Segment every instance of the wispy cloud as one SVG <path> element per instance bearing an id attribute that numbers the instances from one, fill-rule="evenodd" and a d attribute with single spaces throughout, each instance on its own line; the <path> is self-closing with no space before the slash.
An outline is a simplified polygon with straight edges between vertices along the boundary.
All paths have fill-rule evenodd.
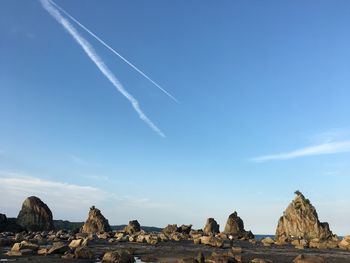
<path id="1" fill-rule="evenodd" d="M 276 153 L 278 154 L 265 155 L 253 158 L 252 160 L 256 162 L 263 162 L 275 160 L 285 160 L 297 158 L 302 157 L 319 155 L 332 154 L 350 152 L 350 140 L 343 141 L 339 141 L 329 142 L 312 146 L 306 147 L 292 151 L 288 152 Z"/>
<path id="2" fill-rule="evenodd" d="M 41 197 L 49 203 L 55 206 L 59 210 L 63 209 L 68 212 L 72 212 L 79 207 L 89 206 L 95 203 L 99 203 L 109 198 L 115 198 L 115 195 L 107 192 L 95 187 L 89 186 L 84 186 L 49 180 L 31 176 L 24 175 L 20 173 L 6 172 L 0 172 L 0 191 L 5 198 L 0 198 L 0 207 L 12 207 L 13 203 L 21 203 L 26 197 L 34 195 Z"/>
<path id="3" fill-rule="evenodd" d="M 98 41 L 115 55 L 117 56 L 137 72 L 149 81 L 169 97 L 173 100 L 178 103 L 178 101 L 176 98 L 163 88 L 157 83 L 148 76 L 141 70 L 123 56 L 109 45 L 90 30 L 82 24 L 76 19 L 61 7 L 53 1 L 49 0 L 52 4 L 73 21 L 84 30 L 90 34 L 92 36 Z"/>
<path id="4" fill-rule="evenodd" d="M 89 42 L 84 38 L 80 35 L 73 25 L 65 18 L 61 14 L 51 3 L 49 0 L 40 0 L 44 8 L 57 22 L 61 24 L 64 28 L 74 39 L 82 48 L 88 56 L 95 64 L 102 73 L 113 85 L 131 104 L 134 109 L 137 113 L 141 120 L 142 120 L 161 137 L 166 137 L 163 133 L 145 114 L 140 107 L 138 101 L 129 93 L 105 64 L 101 58 L 96 52 Z"/>
<path id="5" fill-rule="evenodd" d="M 133 208 L 136 210 L 160 207 L 165 205 L 153 201 L 144 197 L 126 196 L 106 191 L 97 187 L 67 183 L 45 179 L 21 173 L 13 172 L 0 171 L 0 194 L 7 198 L 0 198 L 0 211 L 7 212 L 13 215 L 17 214 L 24 199 L 29 196 L 37 196 L 47 203 L 53 212 L 55 219 L 60 218 L 78 220 L 84 220 L 88 208 L 93 204 L 111 211 L 111 215 L 115 213 L 113 207 L 117 206 L 119 210 L 129 211 Z"/>

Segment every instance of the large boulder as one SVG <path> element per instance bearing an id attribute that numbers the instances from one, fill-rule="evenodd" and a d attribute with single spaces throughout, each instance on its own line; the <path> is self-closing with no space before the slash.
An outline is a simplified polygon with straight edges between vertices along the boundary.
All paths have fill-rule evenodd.
<path id="1" fill-rule="evenodd" d="M 219 229 L 219 223 L 218 225 L 214 218 L 208 218 L 205 226 L 203 230 L 204 233 L 208 235 L 214 235 L 220 232 Z"/>
<path id="2" fill-rule="evenodd" d="M 92 206 L 90 209 L 87 220 L 86 221 L 81 230 L 82 233 L 94 233 L 107 232 L 111 231 L 111 228 L 109 224 L 107 219 L 102 215 L 100 210 Z"/>
<path id="3" fill-rule="evenodd" d="M 245 231 L 244 226 L 243 220 L 239 217 L 236 211 L 235 212 L 231 214 L 228 218 L 227 222 L 224 229 L 224 233 L 227 235 L 232 235 L 232 236 L 240 238 L 245 237 L 249 239 L 252 238 L 254 238 L 254 235 L 249 231 Z"/>
<path id="4" fill-rule="evenodd" d="M 328 223 L 321 223 L 318 218 L 318 215 L 314 206 L 310 202 L 309 200 L 305 198 L 303 194 L 298 191 L 295 192 L 296 196 L 295 199 L 291 202 L 284 212 L 282 217 L 280 217 L 276 231 L 276 240 L 292 240 L 297 238 L 300 239 L 310 240 L 316 238 L 323 240 L 330 239 L 333 235 L 329 227 Z"/>
<path id="5" fill-rule="evenodd" d="M 21 209 L 17 218 L 17 223 L 27 231 L 43 231 L 52 230 L 54 227 L 53 222 L 53 218 L 52 213 L 48 206 L 37 197 L 32 196 L 25 199 L 22 205 L 22 209 Z"/>
<path id="6" fill-rule="evenodd" d="M 242 219 L 238 216 L 236 211 L 230 215 L 225 226 L 224 231 L 225 234 L 233 235 L 237 235 L 242 232 L 245 232 L 244 228 L 244 224 Z"/>
<path id="7" fill-rule="evenodd" d="M 124 231 L 129 234 L 130 234 L 130 235 L 141 231 L 141 228 L 139 222 L 137 220 L 133 220 L 128 222 L 130 223 L 125 227 Z"/>

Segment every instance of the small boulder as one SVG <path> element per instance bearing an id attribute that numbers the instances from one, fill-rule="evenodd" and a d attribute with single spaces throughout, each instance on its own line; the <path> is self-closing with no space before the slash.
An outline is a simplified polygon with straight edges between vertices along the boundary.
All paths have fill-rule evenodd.
<path id="1" fill-rule="evenodd" d="M 262 244 L 267 247 L 270 246 L 276 242 L 270 237 L 265 237 L 267 238 L 263 238 L 261 241 Z"/>
<path id="2" fill-rule="evenodd" d="M 115 251 L 110 251 L 105 253 L 102 259 L 102 262 L 123 263 L 134 263 L 135 261 L 134 257 L 128 251 L 124 250 L 117 250 Z"/>
<path id="3" fill-rule="evenodd" d="M 72 250 L 73 249 L 77 248 L 81 246 L 83 242 L 83 239 L 74 239 L 76 240 L 72 240 L 69 244 L 69 246 Z"/>

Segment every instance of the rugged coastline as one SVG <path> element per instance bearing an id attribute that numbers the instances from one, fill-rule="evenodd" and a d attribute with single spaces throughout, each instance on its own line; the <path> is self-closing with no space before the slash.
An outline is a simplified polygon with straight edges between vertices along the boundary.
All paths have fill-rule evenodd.
<path id="1" fill-rule="evenodd" d="M 123 229 L 113 230 L 106 219 L 98 208 L 92 206 L 89 211 L 87 220 L 79 229 L 71 230 L 55 230 L 51 211 L 48 206 L 37 197 L 29 197 L 23 203 L 22 208 L 16 220 L 8 220 L 5 215 L 0 215 L 0 248 L 2 261 L 13 260 L 20 262 L 30 260 L 36 262 L 59 262 L 69 260 L 73 260 L 77 262 L 134 262 L 135 257 L 144 262 L 250 262 L 256 263 L 273 262 L 317 263 L 328 262 L 350 262 L 350 236 L 340 238 L 331 232 L 329 224 L 320 222 L 315 208 L 307 198 L 300 192 L 296 191 L 295 199 L 290 203 L 278 221 L 275 238 L 268 237 L 258 240 L 251 231 L 245 229 L 243 221 L 236 211 L 230 215 L 222 232 L 214 218 L 208 218 L 203 229 L 193 229 L 191 225 L 167 225 L 161 232 L 149 231 L 143 229 L 137 220 L 132 220 Z"/>

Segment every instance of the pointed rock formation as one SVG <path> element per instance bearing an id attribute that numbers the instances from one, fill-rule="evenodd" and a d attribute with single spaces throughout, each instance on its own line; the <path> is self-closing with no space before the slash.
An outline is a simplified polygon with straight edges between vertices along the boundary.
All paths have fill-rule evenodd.
<path id="1" fill-rule="evenodd" d="M 37 197 L 32 196 L 25 199 L 22 205 L 22 208 L 17 218 L 17 223 L 27 231 L 36 231 L 51 230 L 54 228 L 53 221 L 52 213 L 48 206 Z"/>
<path id="2" fill-rule="evenodd" d="M 234 236 L 235 237 L 242 238 L 240 237 L 254 238 L 254 235 L 249 231 L 245 231 L 244 226 L 243 220 L 239 217 L 236 211 L 235 212 L 231 214 L 228 218 L 224 231 L 225 234 Z"/>
<path id="3" fill-rule="evenodd" d="M 279 219 L 278 224 L 276 231 L 276 240 L 290 240 L 298 238 L 299 239 L 301 238 L 306 240 L 310 240 L 316 238 L 323 240 L 328 239 L 332 237 L 332 233 L 329 227 L 328 223 L 321 223 L 318 218 L 316 210 L 309 200 L 305 198 L 301 192 L 297 191 L 295 192 L 296 196 L 295 199 L 291 202 L 284 212 L 282 217 Z"/>
<path id="4" fill-rule="evenodd" d="M 225 226 L 224 233 L 227 234 L 233 235 L 237 235 L 243 232 L 245 232 L 244 228 L 244 224 L 242 219 L 238 216 L 236 211 L 230 215 Z"/>
<path id="5" fill-rule="evenodd" d="M 136 220 L 131 220 L 133 221 L 129 221 L 129 223 L 124 229 L 125 232 L 129 234 L 133 234 L 141 231 L 141 228 L 139 222 Z"/>
<path id="6" fill-rule="evenodd" d="M 111 228 L 109 224 L 107 219 L 102 215 L 100 210 L 92 206 L 89 211 L 88 218 L 83 226 L 81 230 L 81 232 L 86 233 L 94 233 L 107 232 L 111 231 Z"/>
<path id="7" fill-rule="evenodd" d="M 214 235 L 219 233 L 220 232 L 219 229 L 219 223 L 218 225 L 214 218 L 208 218 L 205 226 L 203 232 L 208 235 Z"/>

